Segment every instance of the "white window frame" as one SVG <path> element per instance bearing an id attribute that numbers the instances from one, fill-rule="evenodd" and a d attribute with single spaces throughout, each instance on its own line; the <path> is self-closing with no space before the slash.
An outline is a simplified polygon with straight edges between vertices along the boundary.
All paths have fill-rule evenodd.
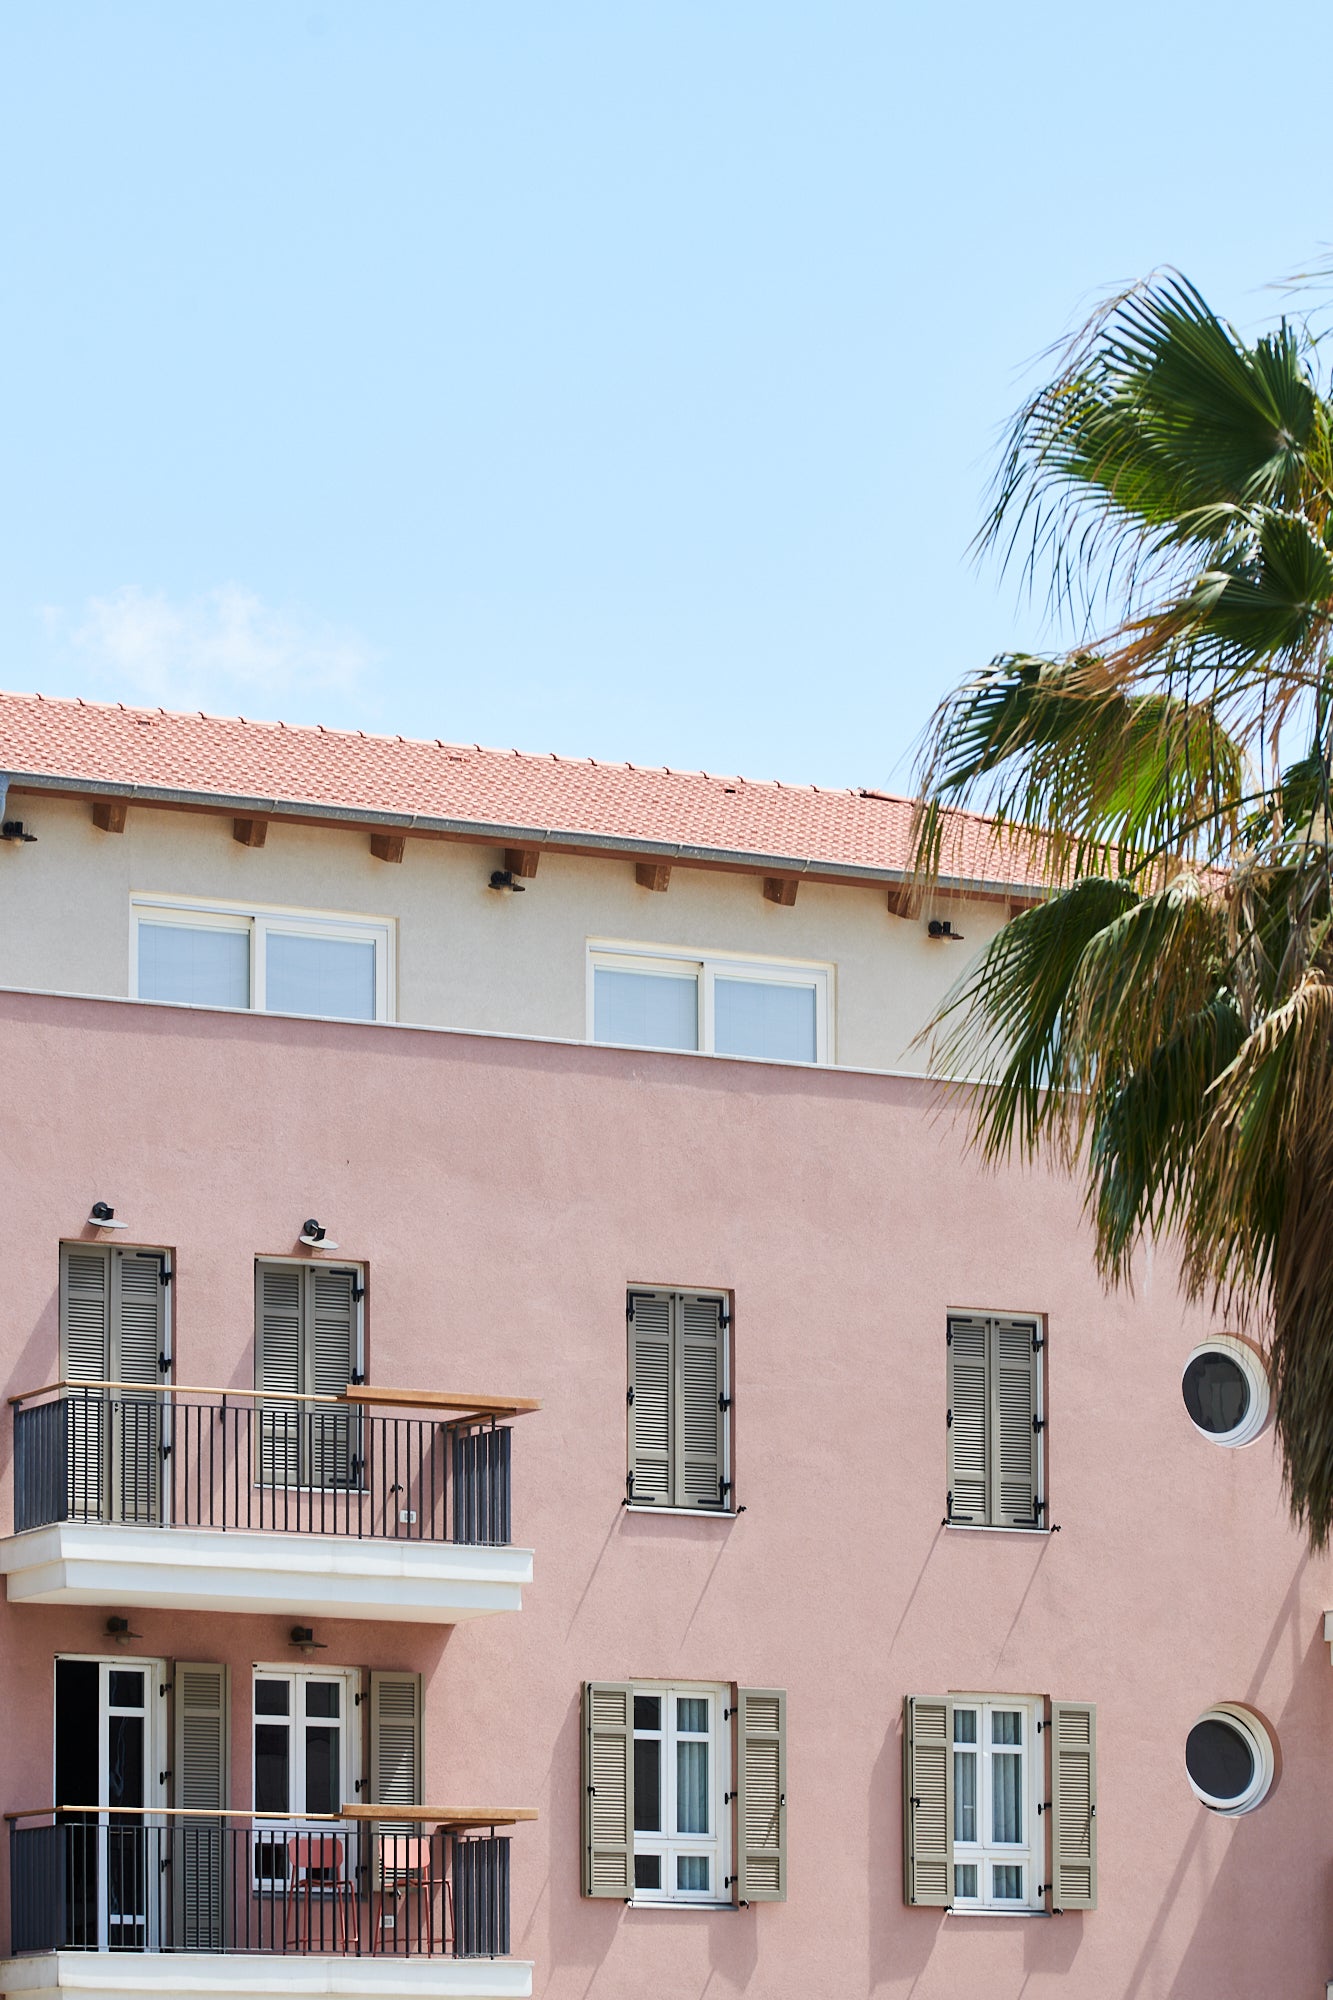
<path id="1" fill-rule="evenodd" d="M 633 1740 L 661 1740 L 661 1832 L 633 1831 L 633 1857 L 661 1855 L 662 1886 L 657 1889 L 634 1887 L 634 1904 L 706 1907 L 728 1906 L 727 1881 L 730 1865 L 730 1816 L 726 1799 L 732 1760 L 731 1743 L 730 1686 L 723 1684 L 633 1682 L 632 1697 L 660 1697 L 663 1726 L 659 1733 L 633 1729 Z M 709 1706 L 709 1812 L 712 1834 L 705 1836 L 674 1832 L 677 1808 L 677 1719 L 676 1699 L 705 1700 Z M 707 1891 L 682 1890 L 675 1887 L 678 1856 L 706 1855 L 710 1862 L 710 1885 Z"/>
<path id="2" fill-rule="evenodd" d="M 276 933 L 372 944 L 375 949 L 375 1022 L 396 1019 L 395 923 L 392 919 L 352 913 L 323 913 L 293 907 L 244 905 L 177 897 L 136 894 L 131 897 L 129 989 L 134 998 L 139 996 L 139 928 L 142 921 L 194 929 L 216 929 L 247 934 L 250 940 L 250 993 L 247 1011 L 266 1012 L 266 954 L 269 934 Z M 345 1016 L 307 1016 L 301 1018 L 341 1019 Z"/>
<path id="3" fill-rule="evenodd" d="M 953 1865 L 955 1872 L 950 1887 L 951 1908 L 959 1912 L 1024 1913 L 1043 1910 L 1044 1829 L 1039 1833 L 1040 1784 L 1044 1758 L 1041 1734 L 1045 1713 L 1045 1702 L 1035 1696 L 951 1695 L 951 1715 L 971 1709 L 977 1716 L 977 1740 L 974 1746 L 950 1742 L 949 1785 L 955 1787 L 955 1761 L 960 1749 L 977 1757 L 976 1815 L 979 1839 L 970 1843 L 960 1840 L 955 1816 Z M 991 1718 L 997 1711 L 1023 1714 L 1023 1781 L 1024 1841 L 1015 1844 L 999 1843 L 990 1838 L 993 1792 L 992 1761 L 995 1754 L 1012 1755 L 1014 1746 L 991 1743 Z M 1025 1869 L 1022 1898 L 996 1898 L 992 1892 L 991 1867 L 1017 1864 Z M 957 1893 L 958 1869 L 971 1866 L 977 1870 L 977 1895 L 967 1896 Z"/>
<path id="4" fill-rule="evenodd" d="M 718 977 L 813 989 L 816 1002 L 816 1053 L 813 1063 L 801 1067 L 827 1066 L 833 1062 L 832 1006 L 834 967 L 829 963 L 795 960 L 776 960 L 748 954 L 732 954 L 679 947 L 591 940 L 587 944 L 586 1002 L 586 1040 L 595 1044 L 595 977 L 598 969 L 676 976 L 691 971 L 698 979 L 697 1050 L 669 1052 L 715 1055 L 715 984 Z M 771 1062 L 779 1058 L 723 1055 L 724 1060 Z M 629 1047 L 641 1045 L 609 1043 L 598 1046 Z"/>
<path id="5" fill-rule="evenodd" d="M 318 1724 L 332 1719 L 305 1716 L 303 1685 L 315 1681 L 337 1681 L 340 1685 L 340 1787 L 344 1804 L 357 1801 L 360 1772 L 360 1729 L 356 1702 L 360 1681 L 359 1670 L 334 1667 L 294 1668 L 286 1664 L 255 1664 L 251 1675 L 251 1801 L 257 1800 L 257 1729 L 261 1726 L 282 1726 L 283 1717 L 258 1713 L 254 1693 L 259 1680 L 282 1680 L 290 1685 L 287 1727 L 289 1732 L 289 1809 L 287 1815 L 254 1813 L 252 1843 L 252 1886 L 256 1894 L 281 1893 L 280 1879 L 259 1873 L 259 1853 L 266 1844 L 276 1845 L 305 1830 L 331 1834 L 346 1847 L 348 1827 L 292 1811 L 290 1801 L 296 1794 L 304 1795 L 305 1761 L 304 1729 L 308 1720 Z M 302 1688 L 299 1718 L 296 1711 L 297 1688 Z"/>

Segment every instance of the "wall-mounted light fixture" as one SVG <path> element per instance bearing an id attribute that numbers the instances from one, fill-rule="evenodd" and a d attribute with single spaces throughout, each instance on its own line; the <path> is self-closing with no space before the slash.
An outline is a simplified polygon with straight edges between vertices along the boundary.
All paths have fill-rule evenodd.
<path id="1" fill-rule="evenodd" d="M 307 1247 L 322 1247 L 328 1250 L 335 1250 L 339 1247 L 337 1243 L 329 1240 L 326 1228 L 314 1218 L 308 1218 L 302 1225 L 298 1239 L 301 1244 Z"/>
<path id="2" fill-rule="evenodd" d="M 489 879 L 489 887 L 496 891 L 509 891 L 515 893 L 524 893 L 526 888 L 525 884 L 514 879 L 513 871 L 508 869 L 500 869 L 492 872 Z"/>
<path id="3" fill-rule="evenodd" d="M 319 1650 L 327 1649 L 326 1642 L 321 1642 L 315 1639 L 313 1628 L 306 1626 L 296 1625 L 291 1628 L 290 1637 L 291 1644 L 307 1656 L 311 1656 Z"/>
<path id="4" fill-rule="evenodd" d="M 93 1203 L 87 1219 L 87 1226 L 99 1229 L 123 1229 L 127 1227 L 126 1223 L 116 1220 L 114 1207 L 100 1200 Z"/>
<path id="5" fill-rule="evenodd" d="M 38 837 L 27 830 L 22 820 L 4 820 L 0 827 L 0 837 L 6 842 L 17 844 L 34 844 Z"/>
<path id="6" fill-rule="evenodd" d="M 932 919 L 927 924 L 928 936 L 932 939 L 954 941 L 964 941 L 963 935 L 955 930 L 950 920 Z"/>
<path id="7" fill-rule="evenodd" d="M 130 1630 L 128 1618 L 120 1616 L 110 1616 L 106 1624 L 106 1633 L 118 1646 L 123 1647 L 143 1636 Z"/>

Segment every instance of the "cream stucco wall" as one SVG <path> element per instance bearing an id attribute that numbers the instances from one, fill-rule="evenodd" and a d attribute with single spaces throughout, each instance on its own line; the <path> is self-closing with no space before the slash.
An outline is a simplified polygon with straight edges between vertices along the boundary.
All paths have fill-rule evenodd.
<path id="1" fill-rule="evenodd" d="M 147 894 L 390 918 L 397 928 L 397 1018 L 404 1022 L 578 1040 L 586 1034 L 587 945 L 590 938 L 817 962 L 834 967 L 832 1055 L 840 1065 L 921 1070 L 924 1058 L 912 1042 L 972 953 L 1003 921 L 1001 904 L 950 902 L 940 908 L 966 937 L 963 946 L 929 940 L 924 922 L 889 915 L 884 886 L 802 884 L 790 909 L 763 900 L 759 876 L 676 867 L 665 894 L 640 889 L 628 858 L 588 859 L 547 851 L 523 895 L 493 892 L 487 882 L 504 857 L 496 847 L 410 838 L 401 866 L 373 859 L 365 827 L 342 830 L 275 822 L 260 850 L 234 841 L 230 816 L 130 806 L 124 834 L 99 832 L 86 802 L 14 793 L 11 804 L 37 836 L 36 845 L 0 845 L 0 986 L 124 997 L 129 991 L 131 896 Z"/>

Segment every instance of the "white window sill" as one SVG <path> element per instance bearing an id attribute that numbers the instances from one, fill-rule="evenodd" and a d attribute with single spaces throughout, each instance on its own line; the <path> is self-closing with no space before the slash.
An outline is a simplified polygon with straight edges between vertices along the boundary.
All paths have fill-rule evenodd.
<path id="1" fill-rule="evenodd" d="M 994 1524 L 967 1522 L 956 1520 L 944 1520 L 941 1525 L 947 1529 L 955 1532 L 974 1533 L 989 1535 L 1014 1535 L 1029 1539 L 1050 1536 L 1055 1530 L 1049 1527 L 1022 1527 L 1005 1524 Z"/>
<path id="2" fill-rule="evenodd" d="M 1028 1906 L 1017 1908 L 979 1907 L 955 1908 L 949 1905 L 945 1910 L 945 1916 L 962 1919 L 981 1918 L 1045 1918 L 1051 1913 L 1043 1908 Z"/>
<path id="3" fill-rule="evenodd" d="M 697 1912 L 714 1913 L 720 1911 L 732 1912 L 737 1906 L 730 1901 L 720 1902 L 700 1900 L 692 1901 L 664 1898 L 634 1897 L 628 1900 L 627 1907 L 661 1911 L 672 1911 L 680 1913 Z"/>
<path id="4" fill-rule="evenodd" d="M 741 1510 L 705 1508 L 668 1507 L 636 1503 L 622 1503 L 625 1512 L 643 1515 L 695 1519 L 720 1519 L 735 1520 Z"/>

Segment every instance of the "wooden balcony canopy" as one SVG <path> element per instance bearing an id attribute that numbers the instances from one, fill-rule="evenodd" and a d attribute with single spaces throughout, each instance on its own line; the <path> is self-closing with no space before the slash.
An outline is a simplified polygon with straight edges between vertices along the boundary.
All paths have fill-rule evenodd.
<path id="1" fill-rule="evenodd" d="M 287 1404 L 347 1405 L 449 1413 L 456 1421 L 471 1418 L 510 1418 L 540 1410 L 539 1399 L 504 1397 L 355 1385 L 338 1395 L 201 1386 L 164 1382 L 159 1384 L 105 1380 L 58 1380 L 29 1392 L 8 1397 L 9 1404 L 16 1407 L 55 1393 L 92 1390 L 122 1392 L 139 1397 L 154 1395 L 170 1397 L 198 1396 L 240 1401 L 248 1400 Z"/>

